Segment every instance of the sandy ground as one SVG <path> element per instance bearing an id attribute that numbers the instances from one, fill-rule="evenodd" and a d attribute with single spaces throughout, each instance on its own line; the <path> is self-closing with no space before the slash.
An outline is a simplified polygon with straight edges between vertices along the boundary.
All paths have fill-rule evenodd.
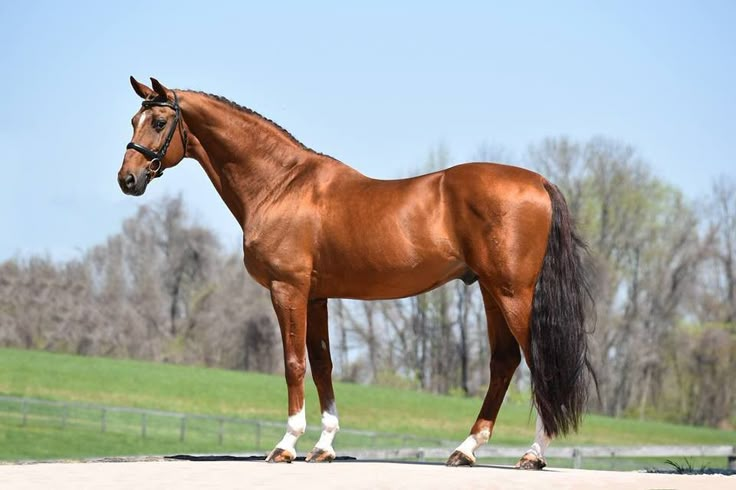
<path id="1" fill-rule="evenodd" d="M 374 462 L 336 462 L 329 464 L 309 464 L 302 462 L 287 464 L 269 464 L 262 462 L 224 461 L 205 462 L 195 461 L 159 461 L 18 464 L 20 465 L 0 465 L 0 488 L 5 489 L 195 489 L 283 489 L 291 490 L 326 489 L 450 489 L 458 488 L 509 489 L 622 489 L 626 488 L 647 489 L 736 489 L 736 476 L 708 475 L 678 475 L 560 469 L 546 469 L 540 472 L 521 471 L 501 466 L 479 466 L 471 468 L 448 468 L 438 464 Z"/>

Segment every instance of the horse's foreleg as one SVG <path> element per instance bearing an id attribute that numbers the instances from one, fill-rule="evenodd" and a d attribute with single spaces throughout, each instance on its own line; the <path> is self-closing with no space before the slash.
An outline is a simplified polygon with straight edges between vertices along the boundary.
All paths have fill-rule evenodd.
<path id="1" fill-rule="evenodd" d="M 541 416 L 538 413 L 536 421 L 535 441 L 517 463 L 516 467 L 521 469 L 540 470 L 546 466 L 546 461 L 544 457 L 544 454 L 551 441 L 551 439 L 544 430 Z"/>
<path id="2" fill-rule="evenodd" d="M 489 344 L 491 349 L 490 378 L 489 386 L 482 406 L 476 421 L 472 427 L 469 436 L 459 445 L 446 462 L 447 466 L 462 466 L 475 464 L 475 451 L 489 440 L 502 402 L 512 377 L 520 362 L 521 356 L 518 343 L 510 331 L 504 316 L 491 295 L 482 289 L 488 325 Z"/>
<path id="3" fill-rule="evenodd" d="M 269 462 L 292 462 L 296 456 L 295 446 L 298 439 L 304 432 L 306 428 L 306 423 L 304 397 L 304 377 L 306 369 L 306 340 L 307 294 L 299 288 L 283 282 L 274 282 L 271 287 L 271 298 L 278 319 L 281 332 L 284 353 L 285 375 L 288 392 L 288 410 L 287 433 L 266 458 Z"/>
<path id="4" fill-rule="evenodd" d="M 333 461 L 336 455 L 332 445 L 336 433 L 339 429 L 337 413 L 331 375 L 332 371 L 332 364 L 329 343 L 328 321 L 327 300 L 314 300 L 309 303 L 307 314 L 307 348 L 312 376 L 318 392 L 322 416 L 322 432 L 319 440 L 307 456 L 307 461 L 318 462 L 328 462 Z"/>

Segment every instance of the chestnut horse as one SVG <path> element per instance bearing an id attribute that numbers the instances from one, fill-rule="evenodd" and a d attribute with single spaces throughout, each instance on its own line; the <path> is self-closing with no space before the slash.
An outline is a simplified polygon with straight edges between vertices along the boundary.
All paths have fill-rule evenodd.
<path id="1" fill-rule="evenodd" d="M 543 453 L 551 437 L 577 428 L 586 402 L 589 369 L 584 318 L 585 283 L 581 261 L 581 244 L 574 231 L 566 202 L 559 190 L 540 175 L 521 168 L 491 163 L 468 163 L 419 177 L 397 180 L 373 180 L 331 157 L 310 150 L 277 124 L 222 97 L 191 91 L 173 91 L 152 78 L 152 89 L 131 77 L 132 88 L 144 101 L 132 120 L 134 132 L 117 178 L 124 194 L 142 195 L 150 181 L 189 156 L 199 162 L 243 230 L 245 268 L 256 281 L 269 290 L 281 331 L 288 398 L 287 432 L 266 459 L 273 462 L 291 462 L 296 456 L 295 443 L 305 430 L 304 380 L 308 356 L 319 397 L 323 430 L 307 461 L 332 461 L 336 455 L 332 445 L 338 426 L 328 334 L 328 298 L 380 299 L 401 298 L 425 292 L 456 278 L 480 285 L 486 313 L 491 354 L 489 387 L 477 418 L 466 440 L 450 455 L 447 465 L 473 465 L 477 448 L 489 440 L 506 390 L 523 353 L 531 372 L 534 405 L 538 411 L 536 440 L 517 466 L 537 469 L 545 466 Z"/>

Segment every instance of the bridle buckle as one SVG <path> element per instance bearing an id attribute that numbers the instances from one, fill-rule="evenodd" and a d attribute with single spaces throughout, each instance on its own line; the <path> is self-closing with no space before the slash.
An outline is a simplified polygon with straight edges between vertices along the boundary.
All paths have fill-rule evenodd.
<path id="1" fill-rule="evenodd" d="M 160 158 L 153 158 L 149 163 L 147 170 L 149 181 L 154 178 L 159 177 L 164 173 L 161 169 L 162 165 Z"/>

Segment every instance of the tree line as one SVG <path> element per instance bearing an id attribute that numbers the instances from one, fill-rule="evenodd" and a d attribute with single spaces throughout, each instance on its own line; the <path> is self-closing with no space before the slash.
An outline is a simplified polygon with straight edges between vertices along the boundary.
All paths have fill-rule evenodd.
<path id="1" fill-rule="evenodd" d="M 732 428 L 736 417 L 736 181 L 725 176 L 714 183 L 710 194 L 697 201 L 688 201 L 681 191 L 657 177 L 631 146 L 600 137 L 583 142 L 553 137 L 530 147 L 525 160 L 562 189 L 588 247 L 587 263 L 595 302 L 595 323 L 591 325 L 592 360 L 599 378 L 600 398 L 591 397 L 591 408 L 597 412 Z M 122 230 L 76 259 L 60 263 L 41 257 L 8 260 L 0 264 L 0 345 L 83 354 L 135 358 L 269 372 L 282 371 L 281 341 L 267 292 L 246 276 L 240 250 L 225 250 L 212 230 L 189 220 L 182 198 L 164 198 L 151 206 L 142 206 L 122 224 Z M 485 317 L 478 287 L 456 281 L 423 295 L 399 300 L 365 302 L 330 300 L 330 330 L 336 379 L 386 384 L 440 393 L 483 394 L 488 380 L 489 353 Z M 440 146 L 429 154 L 426 171 L 450 165 L 447 151 Z M 503 154 L 499 148 L 482 147 L 478 160 L 494 160 Z M 514 382 L 518 389 L 528 388 L 528 370 L 521 367 Z"/>

